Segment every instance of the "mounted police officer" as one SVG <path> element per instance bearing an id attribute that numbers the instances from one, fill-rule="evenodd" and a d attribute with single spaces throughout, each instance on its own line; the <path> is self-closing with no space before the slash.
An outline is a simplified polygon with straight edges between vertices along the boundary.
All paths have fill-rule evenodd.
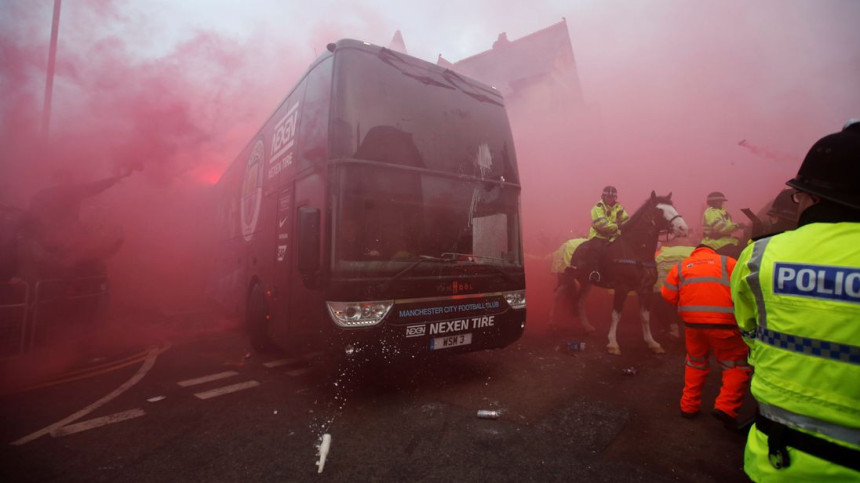
<path id="1" fill-rule="evenodd" d="M 749 212 L 744 213 L 751 219 L 752 223 L 750 237 L 752 241 L 767 236 L 772 236 L 797 227 L 797 206 L 792 199 L 795 190 L 792 188 L 787 188 L 780 191 L 778 195 L 774 198 L 767 211 L 765 219 L 759 219 L 756 215 Z"/>
<path id="2" fill-rule="evenodd" d="M 618 193 L 616 188 L 610 185 L 605 187 L 602 192 L 601 200 L 596 203 L 591 211 L 592 222 L 588 237 L 588 241 L 582 245 L 574 258 L 575 269 L 582 268 L 588 271 L 590 281 L 599 282 L 601 278 L 599 270 L 599 262 L 609 243 L 619 236 L 621 232 L 621 228 L 630 218 L 621 204 L 617 202 Z"/>
<path id="3" fill-rule="evenodd" d="M 750 362 L 756 367 L 750 388 L 759 405 L 759 414 L 748 436 L 745 454 L 745 471 L 753 480 L 816 481 L 860 481 L 860 121 L 848 122 L 842 131 L 824 137 L 813 145 L 795 177 L 786 183 L 794 189 L 793 198 L 798 206 L 799 217 L 797 229 L 755 241 L 741 253 L 731 281 L 736 320 L 751 350 Z"/>
<path id="4" fill-rule="evenodd" d="M 768 234 L 772 235 L 796 228 L 797 224 L 797 211 L 798 205 L 794 203 L 792 198 L 794 190 L 790 188 L 782 191 L 776 197 L 767 213 L 768 221 L 765 226 Z"/>
<path id="5" fill-rule="evenodd" d="M 728 200 L 722 192 L 715 191 L 708 194 L 707 199 L 708 206 L 703 216 L 703 238 L 701 243 L 712 248 L 719 254 L 736 258 L 739 251 L 739 240 L 731 234 L 746 227 L 741 223 L 734 223 L 723 204 Z"/>

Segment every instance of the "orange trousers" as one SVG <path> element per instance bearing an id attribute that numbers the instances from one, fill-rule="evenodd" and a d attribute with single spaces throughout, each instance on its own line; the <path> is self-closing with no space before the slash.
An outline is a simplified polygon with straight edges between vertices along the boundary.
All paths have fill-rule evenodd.
<path id="1" fill-rule="evenodd" d="M 737 329 L 698 329 L 687 326 L 685 332 L 687 354 L 685 372 L 685 383 L 680 404 L 681 410 L 687 413 L 695 413 L 700 410 L 702 389 L 709 373 L 709 355 L 712 350 L 722 369 L 722 385 L 713 407 L 722 411 L 732 417 L 736 417 L 747 389 L 753 368 L 747 364 L 748 347 L 743 341 Z"/>

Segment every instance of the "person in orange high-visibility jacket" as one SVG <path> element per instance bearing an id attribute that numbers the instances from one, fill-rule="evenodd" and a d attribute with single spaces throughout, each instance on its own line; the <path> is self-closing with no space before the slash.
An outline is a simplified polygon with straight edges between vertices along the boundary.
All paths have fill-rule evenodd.
<path id="1" fill-rule="evenodd" d="M 748 386 L 752 371 L 747 362 L 748 346 L 744 343 L 735 319 L 730 286 L 731 275 L 736 263 L 735 259 L 719 254 L 712 248 L 705 245 L 698 245 L 689 256 L 671 268 L 661 289 L 661 295 L 669 303 L 676 306 L 679 315 L 685 326 L 685 338 L 687 351 L 684 387 L 680 403 L 681 415 L 687 418 L 695 417 L 700 410 L 702 388 L 709 372 L 709 353 L 713 352 L 722 369 L 722 384 L 711 414 L 723 422 L 727 428 L 737 427 L 736 419 Z"/>
<path id="2" fill-rule="evenodd" d="M 653 289 L 657 297 L 652 303 L 650 309 L 652 324 L 656 321 L 658 322 L 665 322 L 669 329 L 670 336 L 676 338 L 680 338 L 681 334 L 680 328 L 681 321 L 677 314 L 675 307 L 661 299 L 660 295 L 664 280 L 673 266 L 691 255 L 695 247 L 682 245 L 672 246 L 668 246 L 664 245 L 657 250 L 655 254 L 655 263 L 657 267 L 658 276 Z"/>

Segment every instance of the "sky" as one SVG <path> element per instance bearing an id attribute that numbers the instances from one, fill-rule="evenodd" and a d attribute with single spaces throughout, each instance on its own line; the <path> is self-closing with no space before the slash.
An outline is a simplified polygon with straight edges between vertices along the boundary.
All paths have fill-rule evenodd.
<path id="1" fill-rule="evenodd" d="M 697 224 L 707 191 L 725 191 L 735 218 L 743 206 L 756 210 L 791 177 L 813 141 L 860 115 L 860 2 L 853 0 L 651 0 L 536 0 L 528 2 L 454 0 L 349 2 L 329 0 L 310 2 L 266 0 L 66 0 L 62 5 L 50 131 L 46 138 L 40 126 L 53 4 L 51 0 L 0 0 L 0 203 L 25 208 L 32 193 L 48 184 L 51 174 L 67 168 L 77 180 L 95 180 L 133 168 L 136 174 L 122 182 L 123 190 L 103 193 L 92 209 L 123 214 L 127 242 L 153 247 L 152 260 L 184 249 L 181 243 L 156 237 L 153 232 L 183 233 L 188 228 L 183 217 L 202 209 L 193 194 L 214 183 L 325 45 L 340 38 L 355 38 L 386 46 L 399 29 L 410 54 L 434 63 L 440 54 L 452 63 L 488 49 L 503 31 L 511 41 L 566 19 L 583 95 L 600 134 L 587 146 L 544 153 L 530 142 L 526 129 L 514 133 L 522 168 L 526 250 L 541 254 L 587 229 L 589 210 L 605 184 L 616 184 L 622 201 L 632 212 L 653 188 L 661 195 L 671 191 L 680 212 Z M 542 119 L 516 121 L 515 125 L 541 128 Z M 126 262 L 126 270 L 148 264 L 145 258 Z M 157 218 L 145 217 L 145 211 L 163 213 Z"/>
<path id="2" fill-rule="evenodd" d="M 308 64 L 331 41 L 348 36 L 387 46 L 396 30 L 401 30 L 410 54 L 434 62 L 439 54 L 453 62 L 490 48 L 501 31 L 514 40 L 566 18 L 585 100 L 598 107 L 609 130 L 639 131 L 656 146 L 643 146 L 669 154 L 683 131 L 694 128 L 724 133 L 799 159 L 816 136 L 831 131 L 860 110 L 857 82 L 860 78 L 860 3 L 850 0 L 681 1 L 677 0 L 630 1 L 606 0 L 512 2 L 468 1 L 427 1 L 309 2 L 262 0 L 247 1 L 68 0 L 63 4 L 51 126 L 54 133 L 79 122 L 81 113 L 98 118 L 113 108 L 135 110 L 127 121 L 151 128 L 160 114 L 180 111 L 188 117 L 162 129 L 186 134 L 172 146 L 193 147 L 197 152 L 176 153 L 175 166 L 163 166 L 165 178 L 196 167 L 201 154 L 222 167 L 238 151 L 252 126 L 258 126 Z M 22 109 L 40 112 L 53 2 L 49 0 L 0 0 L 5 92 L 0 121 L 6 135 Z M 732 128 L 753 118 L 761 124 L 742 132 Z M 134 101 L 146 98 L 150 108 L 141 113 Z"/>

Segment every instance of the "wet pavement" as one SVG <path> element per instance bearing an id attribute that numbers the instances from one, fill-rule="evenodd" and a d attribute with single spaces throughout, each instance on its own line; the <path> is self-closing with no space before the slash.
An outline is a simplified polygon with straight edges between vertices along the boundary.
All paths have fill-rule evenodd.
<path id="1" fill-rule="evenodd" d="M 167 480 L 250 481 L 623 481 L 746 481 L 742 471 L 743 436 L 727 431 L 704 410 L 702 416 L 691 421 L 679 417 L 678 402 L 683 379 L 683 345 L 658 326 L 653 331 L 668 353 L 655 356 L 644 346 L 637 319 L 625 316 L 618 332 L 623 354 L 617 357 L 603 352 L 608 321 L 594 318 L 600 335 L 586 337 L 577 326 L 568 326 L 552 333 L 531 326 L 522 340 L 505 349 L 444 358 L 416 365 L 331 367 L 318 358 L 295 359 L 286 354 L 249 354 L 247 339 L 233 324 L 213 319 L 187 324 L 188 330 L 144 331 L 131 338 L 147 346 L 131 349 L 134 344 L 105 358 L 101 365 L 137 356 L 154 342 L 172 344 L 154 358 L 150 369 L 137 383 L 76 422 L 124 417 L 130 418 L 72 433 L 57 431 L 16 446 L 9 444 L 75 413 L 122 386 L 141 372 L 146 359 L 84 378 L 4 395 L 0 400 L 4 423 L 1 468 L 13 481 L 163 481 Z M 323 473 L 317 475 L 315 446 L 324 432 L 333 437 Z M 715 369 L 703 396 L 707 405 L 715 396 L 718 373 Z M 499 419 L 478 419 L 477 410 L 498 410 Z M 586 350 L 568 352 L 565 342 L 586 341 Z M 632 366 L 636 374 L 624 374 Z"/>

